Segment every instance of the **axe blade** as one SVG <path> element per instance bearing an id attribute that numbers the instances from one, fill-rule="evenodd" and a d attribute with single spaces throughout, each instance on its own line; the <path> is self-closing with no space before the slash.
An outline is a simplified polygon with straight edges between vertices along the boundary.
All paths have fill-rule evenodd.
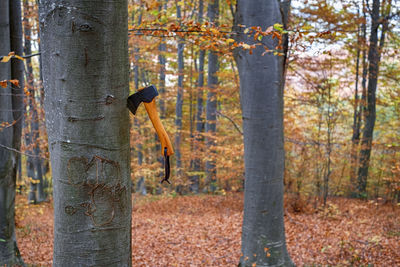
<path id="1" fill-rule="evenodd" d="M 158 92 L 155 86 L 151 85 L 142 89 L 128 97 L 127 102 L 127 106 L 131 112 L 135 115 L 138 108 L 142 102 L 149 103 L 157 96 L 158 96 Z"/>

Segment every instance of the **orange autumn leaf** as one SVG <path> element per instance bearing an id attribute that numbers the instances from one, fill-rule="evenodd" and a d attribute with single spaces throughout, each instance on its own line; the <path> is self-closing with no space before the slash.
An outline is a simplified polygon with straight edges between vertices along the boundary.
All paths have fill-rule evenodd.
<path id="1" fill-rule="evenodd" d="M 7 86 L 7 80 L 2 80 L 4 81 L 0 81 L 0 86 L 4 88 L 8 87 Z"/>
<path id="2" fill-rule="evenodd" d="M 12 79 L 14 80 L 9 80 L 10 84 L 11 83 L 15 86 L 19 87 L 20 86 L 19 81 L 20 80 Z"/>

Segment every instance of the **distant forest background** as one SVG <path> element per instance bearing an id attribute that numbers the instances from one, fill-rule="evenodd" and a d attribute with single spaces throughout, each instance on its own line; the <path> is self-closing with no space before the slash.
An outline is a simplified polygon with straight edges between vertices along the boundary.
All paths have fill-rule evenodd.
<path id="1" fill-rule="evenodd" d="M 383 18 L 376 29 L 376 38 L 371 37 L 371 28 L 376 26 L 369 1 L 292 1 L 291 16 L 285 30 L 281 24 L 272 25 L 278 39 L 289 36 L 286 81 L 284 97 L 285 174 L 284 179 L 285 189 L 292 201 L 293 207 L 300 209 L 304 200 L 317 206 L 328 196 L 342 196 L 381 199 L 392 202 L 400 202 L 400 67 L 399 2 L 390 0 L 382 1 L 379 17 Z M 209 192 L 221 194 L 231 191 L 242 191 L 244 184 L 242 121 L 238 72 L 232 50 L 237 47 L 251 51 L 255 47 L 236 43 L 233 28 L 235 1 L 220 1 L 218 16 L 211 21 L 207 11 L 207 1 L 174 1 L 138 0 L 129 2 L 130 92 L 134 92 L 140 88 L 152 84 L 156 85 L 160 93 L 157 102 L 161 118 L 173 142 L 176 153 L 172 159 L 172 185 L 160 188 L 159 181 L 164 174 L 158 139 L 144 109 L 139 109 L 138 114 L 132 118 L 131 136 L 132 160 L 131 164 L 134 189 L 142 194 L 183 194 Z M 51 176 L 43 104 L 44 95 L 41 81 L 40 48 L 37 2 L 28 0 L 23 0 L 23 30 L 26 79 L 24 94 L 22 153 L 19 170 L 18 187 L 20 191 L 28 191 L 31 203 L 41 202 L 51 192 Z M 212 51 L 217 55 L 219 64 L 215 70 L 216 83 L 208 79 L 208 55 Z M 268 29 L 246 29 L 247 33 L 259 40 Z M 376 103 L 376 120 L 372 126 L 373 140 L 368 139 L 373 118 L 373 107 Z M 373 58 L 369 55 L 373 44 L 378 57 Z M 0 129 L 10 127 L 9 123 L 2 122 Z M 265 53 L 280 53 L 274 50 Z"/>

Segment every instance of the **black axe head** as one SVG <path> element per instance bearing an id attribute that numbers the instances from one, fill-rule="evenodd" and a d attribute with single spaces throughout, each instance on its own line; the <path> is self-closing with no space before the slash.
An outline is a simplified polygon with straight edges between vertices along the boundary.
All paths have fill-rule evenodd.
<path id="1" fill-rule="evenodd" d="M 151 84 L 151 86 L 145 88 L 129 96 L 127 100 L 127 106 L 131 112 L 135 115 L 137 110 L 137 109 L 142 102 L 149 103 L 157 96 L 158 96 L 158 92 L 155 86 Z"/>

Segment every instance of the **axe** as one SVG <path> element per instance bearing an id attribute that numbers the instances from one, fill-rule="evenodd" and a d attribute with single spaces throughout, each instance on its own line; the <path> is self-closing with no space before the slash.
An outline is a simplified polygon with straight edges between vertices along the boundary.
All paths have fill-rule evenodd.
<path id="1" fill-rule="evenodd" d="M 174 152 L 170 139 L 161 122 L 158 114 L 155 101 L 155 97 L 158 96 L 158 92 L 155 86 L 151 84 L 151 86 L 139 89 L 139 91 L 129 96 L 127 100 L 127 106 L 131 112 L 135 115 L 139 105 L 143 102 L 149 117 L 156 131 L 158 136 L 161 143 L 161 153 L 164 158 L 165 176 L 161 183 L 165 181 L 169 184 L 170 168 L 169 156 L 175 153 Z"/>

